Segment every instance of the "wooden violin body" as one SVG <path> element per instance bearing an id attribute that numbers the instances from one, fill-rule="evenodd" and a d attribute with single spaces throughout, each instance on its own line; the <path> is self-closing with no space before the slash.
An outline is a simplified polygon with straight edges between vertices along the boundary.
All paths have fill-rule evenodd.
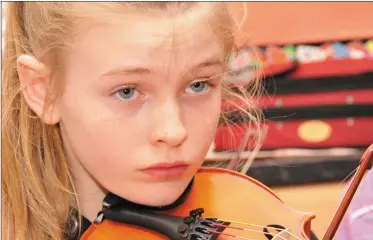
<path id="1" fill-rule="evenodd" d="M 191 215 L 190 211 L 194 209 L 201 208 L 204 210 L 200 219 L 215 218 L 222 220 L 222 222 L 229 223 L 226 228 L 220 228 L 221 234 L 209 235 L 210 234 L 193 235 L 191 231 L 187 235 L 184 230 L 184 234 L 179 237 L 171 237 L 141 226 L 152 217 L 134 220 L 133 224 L 128 218 L 125 222 L 109 220 L 104 215 L 104 220 L 96 222 L 85 232 L 81 239 L 84 240 L 108 240 L 119 239 L 142 240 L 191 239 L 201 240 L 224 239 L 235 239 L 231 236 L 240 236 L 236 239 L 265 240 L 309 240 L 311 232 L 310 228 L 311 220 L 315 218 L 314 214 L 300 212 L 291 208 L 284 203 L 268 188 L 259 182 L 247 176 L 231 170 L 216 168 L 201 168 L 195 176 L 193 184 L 190 191 L 182 204 L 173 209 L 156 213 L 165 216 L 177 216 L 170 221 L 177 222 Z M 174 228 L 184 227 L 177 223 Z M 128 214 L 124 208 L 121 213 Z M 207 226 L 205 222 L 200 227 Z M 192 231 L 198 232 L 198 227 Z M 181 230 L 175 229 L 176 234 Z M 164 230 L 166 233 L 172 230 Z"/>

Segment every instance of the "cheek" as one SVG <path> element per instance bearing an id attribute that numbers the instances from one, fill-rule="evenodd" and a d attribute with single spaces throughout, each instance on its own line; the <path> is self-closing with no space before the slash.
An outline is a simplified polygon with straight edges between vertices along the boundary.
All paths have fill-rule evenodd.
<path id="1" fill-rule="evenodd" d="M 214 138 L 217 128 L 220 116 L 221 110 L 221 96 L 220 92 L 216 91 L 207 98 L 208 99 L 200 100 L 196 103 L 193 103 L 193 106 L 189 106 L 185 112 L 186 123 L 188 131 L 188 135 L 191 139 L 190 144 L 194 145 L 194 147 L 201 146 L 204 152 L 208 150 Z"/>
<path id="2" fill-rule="evenodd" d="M 72 95 L 67 92 L 63 98 L 61 104 L 62 109 L 61 120 L 63 128 L 66 133 L 68 143 L 71 149 L 70 157 L 75 161 L 80 161 L 87 170 L 97 177 L 114 174 L 117 172 L 129 171 L 135 163 L 129 160 L 132 158 L 128 149 L 136 151 L 141 145 L 136 141 L 142 133 L 134 128 L 133 125 L 141 126 L 142 123 L 133 118 L 118 118 L 117 114 L 113 114 L 112 109 L 108 108 L 104 103 L 96 100 L 88 94 Z"/>

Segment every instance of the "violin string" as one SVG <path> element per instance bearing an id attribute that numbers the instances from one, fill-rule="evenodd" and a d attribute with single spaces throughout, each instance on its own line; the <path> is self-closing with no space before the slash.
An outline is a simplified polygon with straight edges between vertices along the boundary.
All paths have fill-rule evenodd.
<path id="1" fill-rule="evenodd" d="M 234 229 L 238 230 L 251 232 L 263 234 L 263 231 L 255 230 L 253 229 L 241 228 L 229 226 L 218 224 L 212 224 L 218 227 L 222 227 L 227 228 Z M 281 236 L 277 236 L 281 238 L 280 239 L 284 240 L 288 240 L 284 238 Z M 266 233 L 271 235 L 274 236 L 278 234 L 276 234 L 268 233 Z M 281 230 L 283 230 L 282 228 Z"/>
<path id="2" fill-rule="evenodd" d="M 274 227 L 270 227 L 262 225 L 246 223 L 237 221 L 231 221 L 224 219 L 219 219 L 217 220 L 222 221 L 237 224 L 241 225 L 257 227 L 270 229 L 275 230 L 277 230 L 281 232 L 285 232 L 292 236 L 298 240 L 303 240 L 302 238 L 291 232 L 287 229 L 278 228 Z M 241 228 L 241 230 L 250 231 L 252 232 L 263 233 L 263 231 L 260 231 L 247 228 Z M 221 227 L 236 228 L 231 226 L 230 226 L 220 225 Z M 284 240 L 287 240 L 280 236 L 278 236 Z M 214 225 L 218 225 L 216 224 L 214 223 Z M 235 227 L 238 229 L 240 228 Z"/>
<path id="3" fill-rule="evenodd" d="M 229 237 L 240 239 L 249 240 L 257 240 L 259 239 L 255 239 L 246 237 L 233 235 L 225 233 L 218 232 L 213 230 L 209 230 L 210 233 L 216 234 Z"/>
<path id="4" fill-rule="evenodd" d="M 211 233 L 213 233 L 225 236 L 241 239 L 250 240 L 258 240 L 256 239 L 251 238 L 235 235 L 233 235 L 225 233 L 215 231 L 211 230 L 207 230 Z M 274 235 L 275 234 L 268 233 L 266 234 L 270 234 L 273 238 L 274 239 L 278 237 L 279 237 L 283 240 L 289 240 L 279 235 L 280 234 L 283 232 L 278 232 L 278 233 Z M 232 228 L 234 227 L 230 227 L 224 226 L 227 228 Z M 245 230 L 243 229 L 235 228 L 239 230 Z M 254 232 L 258 232 L 262 233 L 263 232 L 257 231 Z M 288 233 L 288 231 L 286 230 L 284 231 Z"/>
<path id="5" fill-rule="evenodd" d="M 227 222 L 241 225 L 246 225 L 256 227 L 265 228 L 270 229 L 277 230 L 281 231 L 285 229 L 282 228 L 272 227 L 256 224 L 252 224 L 243 222 L 235 221 L 230 221 L 226 219 L 218 219 L 218 220 Z M 297 237 L 296 235 L 293 237 Z M 292 233 L 288 233 L 291 234 L 292 236 Z"/>

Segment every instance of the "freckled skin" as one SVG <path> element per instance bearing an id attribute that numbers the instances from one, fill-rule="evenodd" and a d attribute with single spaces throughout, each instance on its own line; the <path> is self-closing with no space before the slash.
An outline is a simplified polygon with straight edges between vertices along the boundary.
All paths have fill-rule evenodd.
<path id="1" fill-rule="evenodd" d="M 170 204 L 178 198 L 202 163 L 214 138 L 220 114 L 221 93 L 220 78 L 214 80 L 213 86 L 201 93 L 192 92 L 191 84 L 197 80 L 222 74 L 222 67 L 211 67 L 193 68 L 198 64 L 214 57 L 222 60 L 224 56 L 222 44 L 206 22 L 201 23 L 201 17 L 186 19 L 179 19 L 142 17 L 141 21 L 123 20 L 85 31 L 75 44 L 67 60 L 66 84 L 59 106 L 61 117 L 61 130 L 69 159 L 83 206 L 83 214 L 92 220 L 100 208 L 105 193 L 105 189 L 131 201 L 148 205 L 163 205 Z M 185 173 L 177 178 L 158 181 L 138 170 L 157 163 L 183 161 L 191 165 Z M 107 71 L 121 66 L 151 69 L 149 73 L 101 76 Z M 135 86 L 137 93 L 129 100 L 120 99 L 115 92 L 128 85 Z"/>

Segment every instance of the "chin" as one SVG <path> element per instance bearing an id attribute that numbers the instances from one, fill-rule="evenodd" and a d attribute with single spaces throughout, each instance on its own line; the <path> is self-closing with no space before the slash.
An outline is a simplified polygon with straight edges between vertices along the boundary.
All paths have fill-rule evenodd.
<path id="1" fill-rule="evenodd" d="M 177 194 L 168 193 L 166 194 L 161 195 L 163 196 L 158 196 L 151 200 L 147 205 L 152 206 L 165 206 L 173 204 L 181 195 L 183 191 L 179 192 L 177 192 Z"/>
<path id="2" fill-rule="evenodd" d="M 147 201 L 149 206 L 164 206 L 172 204 L 177 200 L 178 200 L 185 190 L 187 186 L 187 184 L 183 184 L 183 185 L 177 188 L 174 188 L 161 191 L 157 191 L 157 194 L 151 198 Z"/>
<path id="3" fill-rule="evenodd" d="M 172 182 L 168 182 L 156 183 L 146 184 L 146 186 L 139 187 L 140 191 L 135 191 L 137 192 L 130 195 L 134 196 L 126 199 L 133 202 L 144 205 L 154 207 L 159 207 L 169 205 L 174 203 L 183 193 L 191 180 L 182 180 L 184 181 Z"/>

